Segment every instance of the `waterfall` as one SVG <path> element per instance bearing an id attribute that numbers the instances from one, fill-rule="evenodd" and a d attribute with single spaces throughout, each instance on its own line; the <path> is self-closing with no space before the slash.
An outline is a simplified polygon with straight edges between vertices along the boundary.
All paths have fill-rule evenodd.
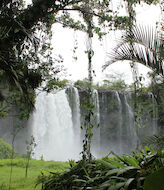
<path id="1" fill-rule="evenodd" d="M 39 160 L 42 155 L 45 160 L 58 160 L 63 161 L 65 160 L 78 158 L 77 148 L 77 144 L 74 143 L 74 134 L 72 118 L 71 110 L 68 102 L 67 97 L 64 89 L 59 92 L 46 94 L 47 93 L 41 93 L 37 96 L 36 101 L 36 111 L 33 113 L 31 125 L 32 125 L 32 133 L 36 141 L 37 145 L 35 152 L 35 158 Z"/>
<path id="2" fill-rule="evenodd" d="M 67 92 L 69 104 L 71 109 L 72 115 L 72 119 L 74 130 L 78 131 L 76 132 L 79 133 L 80 133 L 80 127 L 81 123 L 80 122 L 80 103 L 79 94 L 77 88 L 73 87 L 69 87 L 66 92 Z"/>
<path id="3" fill-rule="evenodd" d="M 79 154 L 82 150 L 82 146 L 81 129 L 81 121 L 80 123 L 81 119 L 80 106 L 80 101 L 78 89 L 74 87 L 68 87 L 66 91 L 68 100 L 71 110 L 72 119 L 74 134 L 74 142 L 76 145 L 76 152 L 79 152 Z"/>
<path id="4" fill-rule="evenodd" d="M 124 144 L 128 146 L 122 148 L 127 151 L 135 147 L 136 147 L 138 141 L 138 137 L 137 136 L 135 123 L 134 118 L 134 113 L 132 109 L 128 103 L 128 100 L 132 99 L 131 95 L 129 92 L 128 94 L 124 94 L 125 110 L 125 121 L 124 126 L 125 124 L 126 130 L 124 136 L 127 142 L 127 143 Z"/>
<path id="5" fill-rule="evenodd" d="M 122 105 L 120 97 L 118 91 L 114 91 L 117 102 L 116 101 L 118 112 L 118 117 L 117 115 L 118 119 L 117 117 L 118 121 L 117 135 L 119 146 L 118 151 L 121 153 L 123 141 L 122 143 L 122 135 L 123 131 L 122 133 L 123 128 L 122 123 Z"/>
<path id="6" fill-rule="evenodd" d="M 111 151 L 113 151 L 117 153 L 120 153 L 122 149 L 121 147 L 122 147 L 122 123 L 122 103 L 120 98 L 120 94 L 116 91 L 110 91 L 104 90 L 106 91 L 99 91 L 100 112 L 100 132 L 101 136 L 100 140 L 101 148 L 101 155 L 106 155 Z"/>
<path id="7" fill-rule="evenodd" d="M 153 135 L 157 133 L 157 111 L 158 113 L 157 108 L 157 104 L 155 99 L 153 93 L 151 93 L 153 108 L 153 115 L 152 120 L 153 124 L 153 128 L 152 132 L 153 130 Z"/>
<path id="8" fill-rule="evenodd" d="M 93 121 L 92 121 L 94 126 L 93 129 L 93 136 L 91 146 L 91 150 L 92 154 L 96 157 L 100 157 L 100 117 L 99 102 L 99 97 L 98 92 L 95 88 L 92 92 L 92 97 L 94 108 L 94 112 Z"/>
<path id="9" fill-rule="evenodd" d="M 85 105 L 86 98 L 88 95 L 88 91 L 84 89 L 78 89 L 74 87 L 70 87 L 55 93 L 48 93 L 43 92 L 39 93 L 36 99 L 35 111 L 31 115 L 30 120 L 22 122 L 21 126 L 24 126 L 17 135 L 15 141 L 15 146 L 18 152 L 22 154 L 26 152 L 26 140 L 29 140 L 31 135 L 33 135 L 37 144 L 35 151 L 34 158 L 39 159 L 43 156 L 43 159 L 48 160 L 58 160 L 63 161 L 71 159 L 80 160 L 80 152 L 82 152 L 82 141 L 84 138 L 84 132 L 80 128 L 81 122 L 84 122 L 85 110 L 82 105 Z M 155 99 L 152 94 L 144 94 L 140 103 L 145 109 L 141 114 L 140 127 L 137 126 L 134 120 L 134 111 L 131 105 L 133 105 L 133 96 L 129 93 L 106 90 L 93 90 L 92 94 L 92 98 L 94 106 L 94 113 L 93 122 L 94 126 L 93 131 L 93 137 L 91 147 L 92 154 L 96 157 L 106 156 L 111 151 L 118 153 L 125 153 L 136 147 L 136 145 L 143 141 L 146 136 L 150 136 L 158 133 L 157 128 L 157 111 Z M 13 126 L 18 125 L 17 118 L 8 117 L 0 120 L 0 138 L 1 138 L 10 143 L 12 138 L 12 132 Z M 96 126 L 100 124 L 98 128 Z"/>
<path id="10" fill-rule="evenodd" d="M 96 114 L 95 113 L 96 117 L 96 123 L 97 125 L 100 124 L 100 118 L 99 103 L 99 97 L 98 92 L 95 88 L 92 93 L 93 102 L 94 106 L 94 110 Z"/>

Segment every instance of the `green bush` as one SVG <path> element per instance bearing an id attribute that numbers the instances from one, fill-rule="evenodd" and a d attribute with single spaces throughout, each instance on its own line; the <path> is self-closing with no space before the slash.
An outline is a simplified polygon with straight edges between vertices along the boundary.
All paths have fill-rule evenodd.
<path id="1" fill-rule="evenodd" d="M 87 78 L 86 78 L 82 80 L 77 80 L 74 84 L 75 87 L 88 88 L 89 84 L 89 82 Z"/>
<path id="2" fill-rule="evenodd" d="M 88 161 L 82 160 L 77 163 L 67 171 L 63 173 L 51 172 L 50 171 L 50 175 L 46 175 L 43 173 L 38 179 L 38 183 L 42 183 L 42 190 L 59 190 L 63 189 L 72 190 L 78 189 L 85 190 L 83 189 L 102 190 L 143 190 L 144 181 L 149 175 L 148 181 L 145 185 L 145 187 L 149 187 L 149 177 L 151 180 L 151 174 L 155 172 L 161 171 L 161 168 L 164 168 L 164 163 L 163 161 L 164 157 L 164 153 L 161 151 L 156 153 L 153 149 L 145 146 L 144 149 L 139 149 L 129 154 L 118 155 L 112 152 L 110 156 L 111 157 L 107 156 L 101 159 Z"/>
<path id="3" fill-rule="evenodd" d="M 4 159 L 11 158 L 12 154 L 12 150 L 13 152 L 13 158 L 14 157 L 18 156 L 17 155 L 17 154 L 15 150 L 13 151 L 12 147 L 10 146 L 12 145 L 10 145 L 2 140 L 1 138 L 0 140 L 0 159 Z"/>

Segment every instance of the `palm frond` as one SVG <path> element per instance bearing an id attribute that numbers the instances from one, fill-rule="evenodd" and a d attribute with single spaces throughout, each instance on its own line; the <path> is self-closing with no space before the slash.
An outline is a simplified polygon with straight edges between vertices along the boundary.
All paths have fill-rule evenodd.
<path id="1" fill-rule="evenodd" d="M 157 30 L 151 27 L 139 26 L 134 26 L 131 32 L 130 31 L 120 40 L 118 44 L 109 55 L 109 59 L 111 59 L 103 66 L 103 70 L 104 69 L 110 65 L 118 61 L 122 61 L 127 60 L 136 62 L 140 63 L 153 70 L 157 73 L 163 76 L 164 76 L 164 69 L 163 71 L 164 65 L 164 45 L 163 43 L 164 39 L 164 35 L 157 32 Z M 133 44 L 133 50 L 131 50 L 130 40 Z"/>
<path id="2" fill-rule="evenodd" d="M 156 149 L 164 149 L 164 135 L 154 135 L 152 136 L 146 137 L 145 141 L 142 143 L 146 145 L 151 145 Z"/>

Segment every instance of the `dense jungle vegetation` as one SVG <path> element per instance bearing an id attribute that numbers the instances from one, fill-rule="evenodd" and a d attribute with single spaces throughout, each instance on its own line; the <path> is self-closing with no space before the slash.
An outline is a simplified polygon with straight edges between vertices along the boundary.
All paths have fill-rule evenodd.
<path id="1" fill-rule="evenodd" d="M 17 117 L 21 122 L 23 118 L 28 118 L 35 105 L 35 91 L 39 86 L 41 90 L 49 92 L 58 86 L 63 87 L 67 81 L 60 81 L 58 74 L 61 70 L 60 64 L 62 61 L 61 57 L 53 58 L 51 43 L 52 32 L 51 28 L 53 24 L 59 23 L 68 28 L 85 32 L 88 37 L 89 46 L 86 52 L 88 59 L 88 78 L 85 84 L 87 86 L 89 94 L 86 104 L 87 110 L 83 127 L 86 133 L 83 143 L 82 159 L 77 162 L 71 160 L 67 163 L 44 162 L 42 157 L 40 161 L 31 160 L 35 146 L 34 138 L 28 143 L 25 158 L 18 158 L 18 154 L 14 151 L 14 138 L 16 138 L 17 130 L 13 135 L 13 142 L 12 147 L 0 140 L 0 189 L 27 189 L 32 189 L 31 184 L 34 183 L 38 185 L 37 188 L 45 190 L 71 190 L 75 189 L 116 190 L 164 190 L 164 179 L 164 135 L 155 135 L 151 137 L 147 137 L 142 148 L 138 148 L 127 155 L 117 155 L 112 152 L 104 158 L 96 160 L 92 157 L 90 149 L 93 134 L 91 129 L 94 127 L 92 123 L 93 111 L 93 106 L 91 102 L 94 72 L 92 69 L 92 58 L 94 54 L 92 47 L 93 36 L 97 34 L 100 40 L 105 33 L 101 29 L 106 26 L 107 33 L 112 30 L 122 30 L 124 35 L 120 42 L 110 55 L 110 61 L 104 65 L 104 69 L 115 62 L 121 60 L 129 60 L 131 65 L 135 81 L 133 88 L 135 96 L 134 107 L 137 110 L 137 95 L 144 90 L 141 82 L 141 78 L 137 75 L 135 62 L 138 62 L 150 68 L 155 72 L 151 75 L 152 79 L 152 83 L 149 89 L 154 95 L 156 100 L 159 114 L 158 124 L 163 128 L 164 126 L 164 98 L 163 94 L 164 88 L 164 72 L 163 67 L 164 61 L 163 40 L 163 20 L 159 23 L 160 27 L 157 31 L 145 26 L 137 26 L 135 20 L 135 6 L 142 3 L 151 4 L 159 4 L 163 12 L 163 2 L 156 0 L 124 0 L 127 10 L 127 16 L 120 16 L 119 11 L 114 12 L 110 6 L 110 0 L 32 0 L 32 4 L 26 6 L 24 0 L 2 0 L 0 3 L 0 107 L 0 117 L 6 117 L 13 107 L 16 107 L 18 113 Z M 115 91 L 118 88 L 126 89 L 126 84 L 122 81 L 118 81 L 113 88 Z M 80 14 L 78 21 L 70 14 L 74 11 Z M 104 86 L 110 86 L 110 81 L 104 81 Z M 28 184 L 18 187 L 23 182 Z M 33 181 L 38 174 L 37 182 Z M 23 172 L 25 172 L 25 177 L 21 177 Z M 6 182 L 7 174 L 10 179 Z M 75 84 L 80 86 L 80 81 Z M 28 169 L 31 173 L 28 177 Z M 20 131 L 20 126 L 16 129 Z"/>

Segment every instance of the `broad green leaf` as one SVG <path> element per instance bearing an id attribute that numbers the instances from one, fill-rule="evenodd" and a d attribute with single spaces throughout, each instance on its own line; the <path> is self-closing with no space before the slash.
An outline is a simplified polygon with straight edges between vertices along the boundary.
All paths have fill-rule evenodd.
<path id="1" fill-rule="evenodd" d="M 133 175 L 137 173 L 138 169 L 134 167 L 125 167 L 127 168 L 119 169 L 121 170 L 117 173 L 117 177 L 118 176 L 122 175 L 126 173 L 127 176 L 129 172 L 129 175 L 133 176 Z"/>
<path id="2" fill-rule="evenodd" d="M 126 160 L 129 164 L 127 165 L 135 166 L 133 167 L 140 168 L 139 164 L 137 159 L 136 159 L 131 156 L 123 156 L 124 160 Z"/>
<path id="3" fill-rule="evenodd" d="M 129 178 L 125 184 L 124 188 L 126 189 L 124 190 L 128 190 L 128 189 L 131 184 L 135 179 L 136 178 Z"/>
<path id="4" fill-rule="evenodd" d="M 110 181 L 112 180 L 107 180 L 109 181 L 106 181 L 99 186 L 99 190 L 100 188 L 102 190 L 108 188 L 106 187 L 110 187 L 112 182 Z"/>
<path id="5" fill-rule="evenodd" d="M 120 168 L 124 168 L 125 167 L 123 163 L 117 161 L 111 160 L 108 161 L 108 162 L 115 166 Z"/>
<path id="6" fill-rule="evenodd" d="M 107 172 L 106 176 L 110 176 L 114 174 L 117 174 L 120 170 L 120 168 L 115 168 L 117 169 L 113 169 L 108 172 Z"/>
<path id="7" fill-rule="evenodd" d="M 109 162 L 102 160 L 97 160 L 96 163 L 101 165 L 107 169 L 110 169 L 108 170 L 116 168 L 116 166 L 109 163 Z"/>
<path id="8" fill-rule="evenodd" d="M 111 186 L 111 187 L 108 188 L 108 190 L 118 190 L 126 184 L 123 182 L 119 182 L 121 183 L 116 183 L 116 184 Z"/>
<path id="9" fill-rule="evenodd" d="M 121 181 L 124 182 L 126 181 L 126 178 L 122 177 L 115 176 L 111 176 L 110 179 L 115 180 Z"/>
<path id="10" fill-rule="evenodd" d="M 80 179 L 76 179 L 72 181 L 75 182 L 79 182 L 86 183 L 86 180 Z"/>

